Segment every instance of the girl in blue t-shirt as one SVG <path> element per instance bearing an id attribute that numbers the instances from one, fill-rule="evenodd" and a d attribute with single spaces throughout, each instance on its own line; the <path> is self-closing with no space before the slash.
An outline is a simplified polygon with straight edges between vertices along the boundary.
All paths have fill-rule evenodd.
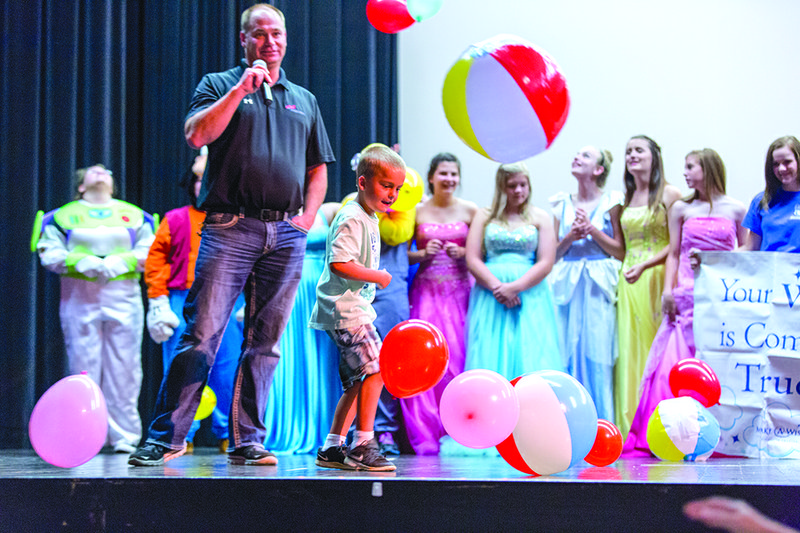
<path id="1" fill-rule="evenodd" d="M 800 158 L 800 142 L 795 136 L 785 136 L 776 140 L 770 145 L 765 162 L 765 190 L 754 197 L 742 225 L 751 231 L 746 249 L 754 251 L 776 251 L 800 253 L 800 177 L 798 177 L 798 162 Z"/>

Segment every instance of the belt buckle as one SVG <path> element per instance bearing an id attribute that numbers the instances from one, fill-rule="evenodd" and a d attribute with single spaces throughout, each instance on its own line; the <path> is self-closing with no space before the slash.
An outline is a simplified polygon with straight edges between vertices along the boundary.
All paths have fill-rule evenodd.
<path id="1" fill-rule="evenodd" d="M 266 209 L 261 209 L 259 218 L 263 221 L 277 221 L 282 220 L 282 212 Z"/>

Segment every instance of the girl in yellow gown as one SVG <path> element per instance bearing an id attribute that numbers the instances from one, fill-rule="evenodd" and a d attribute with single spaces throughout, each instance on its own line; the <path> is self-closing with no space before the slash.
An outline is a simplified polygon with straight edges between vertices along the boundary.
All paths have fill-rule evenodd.
<path id="1" fill-rule="evenodd" d="M 630 138 L 627 144 L 625 158 L 626 168 L 624 177 L 625 195 L 621 219 L 625 248 L 625 257 L 621 268 L 622 278 L 618 285 L 618 336 L 619 354 L 615 369 L 614 399 L 616 423 L 625 439 L 638 405 L 638 390 L 651 345 L 661 321 L 661 298 L 664 282 L 664 265 L 668 251 L 669 235 L 667 220 L 667 210 L 681 195 L 680 191 L 665 181 L 660 146 L 644 134 Z"/>

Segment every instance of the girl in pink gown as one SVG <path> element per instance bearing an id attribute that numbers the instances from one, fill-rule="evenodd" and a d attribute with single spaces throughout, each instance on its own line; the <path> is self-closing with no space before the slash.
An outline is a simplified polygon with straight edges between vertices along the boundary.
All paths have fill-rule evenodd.
<path id="1" fill-rule="evenodd" d="M 651 347 L 640 387 L 640 401 L 623 449 L 624 456 L 651 455 L 646 438 L 649 419 L 660 401 L 673 397 L 668 382 L 670 370 L 680 360 L 696 356 L 692 327 L 693 319 L 693 295 L 694 277 L 690 259 L 693 251 L 733 250 L 738 242 L 743 243 L 747 232 L 741 224 L 746 211 L 743 204 L 725 195 L 725 167 L 719 155 L 711 148 L 691 152 L 686 156 L 684 173 L 687 185 L 695 191 L 690 197 L 675 202 L 668 213 L 670 241 L 665 270 L 665 283 L 662 299 L 663 320 Z"/>
<path id="2" fill-rule="evenodd" d="M 432 159 L 428 173 L 429 192 L 433 195 L 417 207 L 415 232 L 417 251 L 409 251 L 409 264 L 420 264 L 409 291 L 410 318 L 428 321 L 441 330 L 449 346 L 449 364 L 445 375 L 435 387 L 425 393 L 401 400 L 404 423 L 410 444 L 416 454 L 429 455 L 439 454 L 439 441 L 445 434 L 439 415 L 439 400 L 447 384 L 464 369 L 465 349 L 465 323 L 472 280 L 468 272 L 464 255 L 469 225 L 477 209 L 476 204 L 455 197 L 455 193 L 460 181 L 460 163 L 454 155 L 441 152 Z"/>

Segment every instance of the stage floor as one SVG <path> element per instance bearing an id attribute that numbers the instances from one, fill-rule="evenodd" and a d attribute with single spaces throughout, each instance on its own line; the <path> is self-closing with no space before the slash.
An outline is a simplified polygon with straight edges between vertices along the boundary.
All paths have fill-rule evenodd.
<path id="1" fill-rule="evenodd" d="M 621 459 L 608 467 L 593 467 L 585 463 L 560 473 L 548 476 L 530 476 L 516 470 L 499 457 L 467 456 L 444 457 L 404 455 L 389 458 L 398 466 L 395 472 L 360 472 L 321 468 L 315 465 L 313 455 L 279 455 L 278 466 L 241 466 L 228 464 L 226 456 L 211 448 L 201 448 L 192 455 L 184 455 L 159 467 L 132 467 L 127 465 L 127 454 L 100 454 L 85 464 L 74 468 L 59 468 L 45 462 L 30 450 L 0 450 L 0 478 L 61 478 L 72 479 L 93 478 L 116 479 L 177 478 L 240 478 L 287 479 L 398 479 L 420 481 L 494 481 L 546 483 L 600 482 L 623 483 L 664 483 L 722 485 L 800 486 L 800 461 L 793 460 L 713 458 L 705 462 L 667 462 L 652 458 Z"/>
<path id="2" fill-rule="evenodd" d="M 398 471 L 389 473 L 352 472 L 316 467 L 313 455 L 279 455 L 279 466 L 229 466 L 226 456 L 209 447 L 171 461 L 161 467 L 128 467 L 126 454 L 100 454 L 80 467 L 64 469 L 49 465 L 30 450 L 0 450 L 0 528 L 4 531 L 62 530 L 91 531 L 228 531 L 240 526 L 271 530 L 382 530 L 391 531 L 434 530 L 481 531 L 505 529 L 555 531 L 705 531 L 682 516 L 681 506 L 689 500 L 714 494 L 743 498 L 770 516 L 794 525 L 800 522 L 800 461 L 718 458 L 698 463 L 670 463 L 653 458 L 622 459 L 607 467 L 577 466 L 553 476 L 534 477 L 518 472 L 499 457 L 426 457 L 403 455 L 393 458 Z"/>

